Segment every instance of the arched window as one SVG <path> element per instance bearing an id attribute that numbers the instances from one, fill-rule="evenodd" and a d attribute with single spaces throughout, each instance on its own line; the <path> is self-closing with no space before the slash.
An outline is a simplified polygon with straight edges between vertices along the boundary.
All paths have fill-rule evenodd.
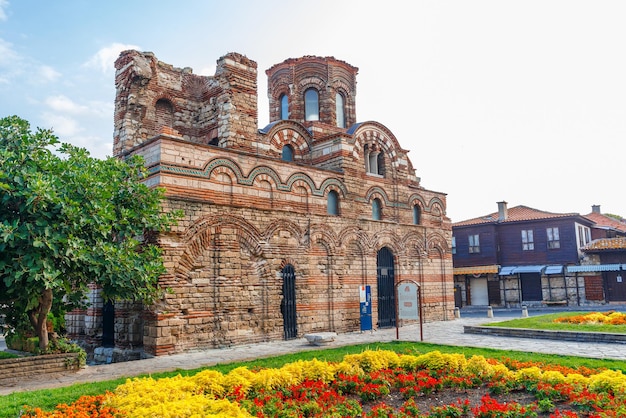
<path id="1" fill-rule="evenodd" d="M 284 94 L 280 96 L 280 118 L 281 120 L 285 120 L 289 119 L 289 110 L 288 95 Z"/>
<path id="2" fill-rule="evenodd" d="M 315 121 L 319 120 L 319 95 L 316 89 L 310 88 L 305 91 L 305 121 Z"/>
<path id="3" fill-rule="evenodd" d="M 331 190 L 328 194 L 327 209 L 327 213 L 330 215 L 335 215 L 335 216 L 339 215 L 339 197 L 337 192 L 333 190 Z"/>
<path id="4" fill-rule="evenodd" d="M 379 153 L 374 151 L 369 153 L 369 165 L 370 171 L 368 172 L 375 174 L 379 174 L 378 167 L 378 157 Z"/>
<path id="5" fill-rule="evenodd" d="M 384 175 L 384 153 L 382 153 L 378 147 L 374 146 L 364 145 L 364 159 L 366 172 L 369 173 L 379 175 Z"/>
<path id="6" fill-rule="evenodd" d="M 293 161 L 294 152 L 293 148 L 289 145 L 284 145 L 282 149 L 282 160 L 285 161 Z"/>
<path id="7" fill-rule="evenodd" d="M 341 128 L 345 128 L 346 126 L 345 117 L 344 98 L 342 94 L 337 92 L 336 97 L 336 120 L 337 126 Z"/>
<path id="8" fill-rule="evenodd" d="M 381 220 L 382 214 L 382 205 L 380 199 L 376 198 L 372 201 L 372 219 L 375 220 Z"/>
<path id="9" fill-rule="evenodd" d="M 420 205 L 415 204 L 414 206 L 413 204 L 413 222 L 415 225 L 419 225 L 421 221 L 421 210 L 419 206 Z"/>

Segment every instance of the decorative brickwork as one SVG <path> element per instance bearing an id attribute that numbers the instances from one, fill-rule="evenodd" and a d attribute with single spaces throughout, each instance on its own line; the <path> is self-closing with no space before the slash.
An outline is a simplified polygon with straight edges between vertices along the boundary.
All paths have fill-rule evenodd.
<path id="1" fill-rule="evenodd" d="M 320 332 L 346 332 L 360 330 L 359 285 L 371 285 L 374 324 L 379 323 L 378 278 L 390 274 L 394 283 L 409 279 L 421 285 L 425 321 L 453 319 L 452 257 L 450 252 L 451 224 L 445 213 L 445 194 L 423 188 L 410 160 L 393 134 L 379 122 L 356 123 L 356 68 L 330 57 L 307 57 L 287 60 L 267 70 L 271 124 L 259 130 L 257 126 L 257 63 L 235 53 L 218 59 L 215 77 L 202 77 L 160 62 L 152 54 L 126 50 L 117 61 L 114 154 L 122 158 L 129 154 L 143 154 L 150 172 L 147 184 L 166 189 L 165 211 L 181 209 L 185 215 L 176 228 L 159 236 L 167 272 L 159 282 L 169 290 L 162 301 L 143 312 L 144 348 L 147 353 L 159 355 L 206 347 L 217 347 L 288 338 L 287 325 L 299 335 Z M 315 87 L 319 96 L 319 120 L 305 121 L 304 91 Z M 286 271 L 295 273 L 295 300 L 290 300 L 284 289 Z M 385 246 L 393 255 L 392 266 L 381 265 L 376 256 Z M 280 99 L 285 94 L 289 100 L 289 120 L 280 120 Z M 381 201 L 381 220 L 372 220 L 372 200 Z M 347 128 L 337 127 L 337 112 L 343 112 Z M 333 198 L 338 197 L 336 216 L 329 213 Z M 137 339 L 122 337 L 116 327 L 116 343 Z M 295 307 L 294 324 L 289 321 L 288 307 Z M 343 99 L 343 110 L 335 103 L 339 93 Z M 284 157 L 285 145 L 291 147 L 290 157 Z M 119 330 L 136 332 L 129 324 Z M 395 323 L 395 315 L 382 321 Z M 419 222 L 413 222 L 417 210 Z"/>

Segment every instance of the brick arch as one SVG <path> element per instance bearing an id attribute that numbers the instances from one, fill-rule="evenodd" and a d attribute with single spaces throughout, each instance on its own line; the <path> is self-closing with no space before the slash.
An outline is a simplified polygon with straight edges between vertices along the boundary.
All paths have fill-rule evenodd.
<path id="1" fill-rule="evenodd" d="M 216 178 L 220 175 L 225 175 L 230 179 L 231 183 L 231 185 L 237 182 L 237 174 L 233 171 L 232 167 L 226 166 L 217 166 L 210 174 L 211 178 L 218 179 Z"/>
<path id="2" fill-rule="evenodd" d="M 264 180 L 269 182 L 274 188 L 275 191 L 281 188 L 282 182 L 279 176 L 273 168 L 265 166 L 257 166 L 249 173 L 247 181 L 248 184 L 251 185 L 255 184 L 258 180 Z"/>
<path id="3" fill-rule="evenodd" d="M 313 181 L 307 174 L 303 173 L 294 173 L 287 179 L 286 185 L 289 191 L 293 191 L 297 187 L 302 187 L 306 189 L 308 195 L 313 195 L 313 193 L 316 189 L 315 185 Z"/>
<path id="4" fill-rule="evenodd" d="M 405 248 L 408 255 L 410 252 L 412 248 L 419 254 L 425 254 L 427 245 L 426 236 L 421 233 L 415 231 L 411 231 L 404 235 L 400 241 L 400 245 Z"/>
<path id="5" fill-rule="evenodd" d="M 334 178 L 330 178 L 325 180 L 320 187 L 320 193 L 316 193 L 316 195 L 321 196 L 326 196 L 330 190 L 333 190 L 340 194 L 341 197 L 345 198 L 347 195 L 347 189 L 343 183 L 338 179 Z"/>
<path id="6" fill-rule="evenodd" d="M 236 183 L 244 183 L 245 179 L 243 172 L 241 168 L 237 163 L 230 159 L 219 157 L 221 158 L 216 158 L 209 161 L 207 163 L 202 170 L 201 176 L 208 178 L 211 178 L 212 172 L 217 169 L 222 170 L 222 174 L 226 168 L 232 172 L 231 179 L 234 178 L 236 181 Z"/>
<path id="7" fill-rule="evenodd" d="M 348 227 L 341 230 L 338 235 L 338 242 L 341 243 L 342 248 L 345 249 L 346 247 L 346 243 L 352 242 L 356 242 L 361 249 L 365 253 L 373 248 L 371 237 L 366 234 L 363 230 L 357 227 L 353 226 L 352 227 Z"/>
<path id="8" fill-rule="evenodd" d="M 388 247 L 394 254 L 394 258 L 397 258 L 397 255 L 401 253 L 402 249 L 400 245 L 401 238 L 394 231 L 382 230 L 384 231 L 377 232 L 372 238 L 374 245 L 373 247 L 377 253 L 382 247 Z"/>
<path id="9" fill-rule="evenodd" d="M 384 206 L 388 206 L 391 204 L 387 194 L 385 190 L 379 186 L 375 186 L 370 188 L 367 192 L 365 196 L 366 201 L 371 203 L 372 200 L 377 197 L 383 202 Z"/>
<path id="10" fill-rule="evenodd" d="M 326 81 L 320 76 L 310 76 L 303 78 L 298 81 L 298 87 L 297 92 L 302 96 L 301 98 L 303 101 L 305 91 L 310 88 L 314 88 L 317 89 L 321 99 L 326 93 Z"/>
<path id="11" fill-rule="evenodd" d="M 321 243 L 333 253 L 338 246 L 339 248 L 340 242 L 333 228 L 326 224 L 313 224 L 311 226 L 310 239 L 312 243 L 320 244 Z"/>
<path id="12" fill-rule="evenodd" d="M 423 197 L 417 194 L 413 194 L 409 197 L 408 202 L 408 204 L 411 209 L 416 203 L 419 207 L 420 207 L 421 211 L 425 212 L 430 210 Z"/>
<path id="13" fill-rule="evenodd" d="M 154 122 L 153 133 L 156 135 L 160 133 L 163 128 L 166 128 L 166 132 L 170 132 L 167 129 L 173 130 L 174 128 L 176 109 L 173 101 L 169 95 L 163 95 L 156 97 L 152 105 L 154 113 Z"/>
<path id="14" fill-rule="evenodd" d="M 436 209 L 439 209 L 439 214 L 440 216 L 444 216 L 446 212 L 445 211 L 445 205 L 441 199 L 437 197 L 435 197 L 430 200 L 428 204 L 429 210 L 431 213 L 435 212 L 436 214 Z"/>
<path id="15" fill-rule="evenodd" d="M 282 155 L 282 150 L 283 146 L 288 145 L 292 146 L 294 150 L 294 160 L 308 160 L 311 156 L 311 138 L 309 132 L 298 124 L 288 121 L 280 124 L 281 126 L 275 129 L 272 129 L 269 134 L 269 142 L 270 152 L 274 154 L 277 158 Z M 300 128 L 302 129 L 296 129 L 296 127 Z"/>
<path id="16" fill-rule="evenodd" d="M 286 257 L 278 261 L 280 262 L 276 265 L 277 269 L 276 273 L 280 274 L 287 265 L 292 265 L 296 274 L 296 281 L 303 276 L 304 269 L 303 269 L 298 260 L 292 257 Z"/>
<path id="17" fill-rule="evenodd" d="M 363 153 L 365 145 L 375 143 L 379 145 L 384 153 L 389 164 L 390 169 L 396 170 L 400 164 L 398 159 L 400 155 L 406 154 L 406 151 L 401 148 L 395 136 L 383 125 L 372 121 L 359 124 L 353 133 L 354 142 L 353 158 L 360 161 L 363 157 Z"/>
<path id="18" fill-rule="evenodd" d="M 430 233 L 427 237 L 427 250 L 429 254 L 438 254 L 442 259 L 444 254 L 450 251 L 447 240 L 445 236 L 439 233 Z"/>
<path id="19" fill-rule="evenodd" d="M 176 277 L 180 279 L 186 279 L 188 274 L 193 268 L 195 264 L 195 260 L 201 256 L 202 252 L 209 248 L 213 247 L 212 240 L 215 228 L 222 226 L 226 226 L 235 227 L 237 231 L 237 240 L 243 248 L 246 248 L 254 257 L 261 257 L 263 253 L 263 249 L 261 245 L 261 235 L 255 227 L 244 219 L 236 216 L 221 215 L 202 217 L 195 222 L 182 234 L 183 238 L 183 251 L 176 263 L 173 270 Z"/>
<path id="20" fill-rule="evenodd" d="M 296 238 L 298 242 L 302 243 L 304 232 L 297 223 L 291 221 L 286 219 L 274 220 L 276 221 L 271 222 L 262 234 L 265 240 L 268 241 L 275 235 L 277 231 L 281 231 L 282 230 L 290 232 Z"/>

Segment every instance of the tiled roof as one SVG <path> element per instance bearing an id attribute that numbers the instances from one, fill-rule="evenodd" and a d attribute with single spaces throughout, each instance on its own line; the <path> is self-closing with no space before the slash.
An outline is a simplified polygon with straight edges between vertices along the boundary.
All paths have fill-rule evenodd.
<path id="1" fill-rule="evenodd" d="M 593 226 L 598 227 L 602 227 L 609 228 L 626 233 L 626 223 L 620 221 L 612 217 L 607 216 L 600 213 L 591 213 L 583 216 L 593 221 L 596 225 Z"/>
<path id="2" fill-rule="evenodd" d="M 577 213 L 554 213 L 543 211 L 521 205 L 507 209 L 507 217 L 504 221 L 498 222 L 499 213 L 495 212 L 485 216 L 453 223 L 453 226 L 462 226 L 480 224 L 514 222 L 532 220 L 546 219 L 576 216 L 581 216 Z"/>
<path id="3" fill-rule="evenodd" d="M 626 249 L 626 237 L 619 237 L 615 238 L 605 238 L 594 240 L 582 248 L 583 251 L 593 251 L 616 250 L 622 250 Z"/>

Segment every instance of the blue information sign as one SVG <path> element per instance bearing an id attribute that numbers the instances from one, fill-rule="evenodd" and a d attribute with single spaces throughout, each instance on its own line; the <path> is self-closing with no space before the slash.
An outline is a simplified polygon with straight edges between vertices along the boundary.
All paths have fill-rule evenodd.
<path id="1" fill-rule="evenodd" d="M 360 319 L 361 331 L 372 330 L 372 317 L 371 294 L 371 290 L 369 285 L 361 285 L 359 289 L 360 307 Z"/>

